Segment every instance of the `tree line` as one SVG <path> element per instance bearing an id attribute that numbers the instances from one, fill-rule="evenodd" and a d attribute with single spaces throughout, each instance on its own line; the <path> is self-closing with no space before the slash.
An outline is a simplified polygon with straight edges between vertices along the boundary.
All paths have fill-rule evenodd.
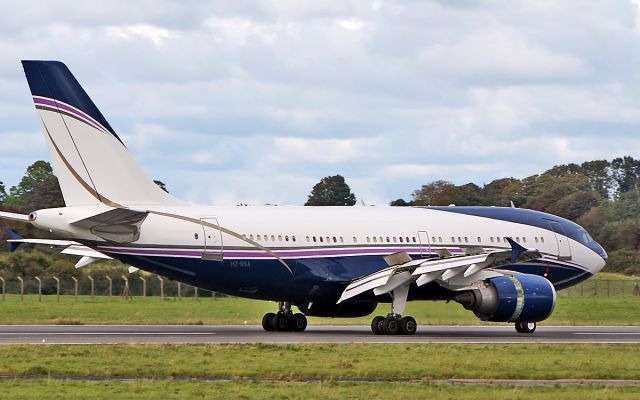
<path id="1" fill-rule="evenodd" d="M 391 202 L 390 206 L 445 206 L 453 204 L 460 206 L 512 206 L 543 211 L 569 219 L 585 227 L 610 255 L 606 270 L 640 275 L 640 160 L 627 156 L 610 160 L 598 160 L 575 164 L 558 165 L 544 172 L 521 179 L 511 178 L 499 178 L 481 186 L 471 183 L 457 185 L 449 181 L 437 180 L 423 185 L 412 193 L 410 200 L 398 199 Z M 4 184 L 0 181 L 0 210 L 25 213 L 39 209 L 65 206 L 59 184 L 49 163 L 39 160 L 28 167 L 24 176 L 18 184 L 7 191 Z M 39 248 L 24 246 L 26 250 L 11 254 L 0 254 L 0 277 L 70 274 L 79 278 L 83 273 L 73 269 L 74 260 L 67 256 L 60 255 L 55 249 Z M 312 189 L 305 205 L 322 206 L 354 206 L 357 198 L 341 175 L 323 177 Z M 8 227 L 26 237 L 47 237 L 45 232 L 36 231 L 31 225 L 1 221 L 1 226 Z M 115 262 L 104 264 L 104 268 L 110 268 L 117 274 L 126 273 L 125 267 Z M 154 181 L 166 191 L 166 185 L 160 181 Z M 8 245 L 3 244 L 0 249 L 8 252 Z"/>

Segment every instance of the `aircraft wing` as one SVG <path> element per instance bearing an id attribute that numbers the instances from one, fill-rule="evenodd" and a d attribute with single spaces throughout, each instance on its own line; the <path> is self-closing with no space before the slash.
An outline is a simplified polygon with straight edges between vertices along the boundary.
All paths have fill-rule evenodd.
<path id="1" fill-rule="evenodd" d="M 533 249 L 526 249 L 509 239 L 512 249 L 444 258 L 411 260 L 407 253 L 397 253 L 385 258 L 388 262 L 401 260 L 405 261 L 352 281 L 346 288 L 337 303 L 350 299 L 369 290 L 373 290 L 375 296 L 389 293 L 402 286 L 406 286 L 415 283 L 418 287 L 437 280 L 445 283 L 455 277 L 461 275 L 468 278 L 486 269 L 510 263 L 522 262 L 541 257 L 540 251 Z"/>

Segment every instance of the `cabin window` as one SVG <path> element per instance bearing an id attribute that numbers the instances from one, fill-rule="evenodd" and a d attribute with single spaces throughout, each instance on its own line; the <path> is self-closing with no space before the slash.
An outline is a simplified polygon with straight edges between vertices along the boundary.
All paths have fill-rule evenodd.
<path id="1" fill-rule="evenodd" d="M 376 243 L 377 243 L 377 237 L 374 236 L 373 238 L 373 242 Z"/>
<path id="2" fill-rule="evenodd" d="M 316 242 L 316 236 L 313 236 L 312 240 L 313 238 L 313 242 Z"/>
<path id="3" fill-rule="evenodd" d="M 396 237 L 393 237 L 392 239 L 395 244 L 397 241 Z"/>
<path id="4" fill-rule="evenodd" d="M 340 244 L 341 243 L 345 242 L 344 241 L 343 237 L 339 237 Z"/>
<path id="5" fill-rule="evenodd" d="M 308 236 L 306 236 L 306 242 L 310 242 L 310 237 Z"/>
<path id="6" fill-rule="evenodd" d="M 465 244 L 466 243 L 468 243 L 468 237 L 464 237 Z"/>
<path id="7" fill-rule="evenodd" d="M 366 237 L 366 242 L 369 243 L 370 243 L 370 237 Z"/>
<path id="8" fill-rule="evenodd" d="M 538 237 L 534 237 L 535 243 L 538 243 L 539 242 Z"/>
<path id="9" fill-rule="evenodd" d="M 323 242 L 323 237 L 321 236 L 319 236 L 319 241 L 322 242 Z"/>
<path id="10" fill-rule="evenodd" d="M 417 242 L 416 237 L 412 237 L 413 244 L 414 243 L 416 243 Z"/>
<path id="11" fill-rule="evenodd" d="M 357 243 L 357 239 L 354 235 L 353 239 L 353 243 Z"/>
<path id="12" fill-rule="evenodd" d="M 251 234 L 250 233 L 249 239 L 252 240 L 254 239 L 254 236 Z"/>
<path id="13" fill-rule="evenodd" d="M 451 242 L 454 243 L 455 243 L 455 237 L 451 237 Z"/>
<path id="14" fill-rule="evenodd" d="M 441 243 L 442 243 L 442 237 L 438 237 L 438 242 Z"/>
<path id="15" fill-rule="evenodd" d="M 261 241 L 261 235 L 257 235 L 257 240 L 260 241 Z"/>
<path id="16" fill-rule="evenodd" d="M 522 237 L 523 244 L 524 243 L 526 243 L 526 237 Z"/>
<path id="17" fill-rule="evenodd" d="M 500 237 L 496 237 L 497 242 L 500 243 L 501 242 L 501 238 Z"/>
<path id="18" fill-rule="evenodd" d="M 327 235 L 326 240 L 326 242 L 329 243 L 331 242 L 330 236 L 329 238 Z"/>
<path id="19" fill-rule="evenodd" d="M 336 243 L 337 243 L 337 238 L 335 237 L 333 237 L 333 242 Z"/>
<path id="20" fill-rule="evenodd" d="M 289 239 L 288 235 L 285 235 L 285 241 L 289 241 Z"/>
<path id="21" fill-rule="evenodd" d="M 480 243 L 481 243 L 481 237 L 477 237 L 477 242 Z"/>
<path id="22" fill-rule="evenodd" d="M 458 237 L 458 243 L 462 243 L 462 241 L 461 237 Z"/>
<path id="23" fill-rule="evenodd" d="M 432 243 L 435 243 L 436 242 L 436 238 L 434 237 L 431 238 Z"/>
<path id="24" fill-rule="evenodd" d="M 245 234 L 242 234 L 243 241 L 244 240 L 248 239 L 247 238 Z"/>
<path id="25" fill-rule="evenodd" d="M 390 242 L 390 238 L 388 237 L 386 237 L 386 242 L 389 243 Z"/>
<path id="26" fill-rule="evenodd" d="M 518 237 L 516 237 L 516 242 L 519 243 L 520 243 L 520 238 Z"/>
<path id="27" fill-rule="evenodd" d="M 278 235 L 278 241 L 282 241 L 282 236 L 280 235 Z"/>
<path id="28" fill-rule="evenodd" d="M 271 235 L 271 241 L 275 241 L 275 235 Z"/>
<path id="29" fill-rule="evenodd" d="M 402 243 L 403 243 L 403 237 L 399 237 L 399 242 Z"/>
<path id="30" fill-rule="evenodd" d="M 493 243 L 494 243 L 494 237 L 490 237 L 490 242 Z"/>
<path id="31" fill-rule="evenodd" d="M 295 242 L 296 241 L 296 237 L 294 236 L 292 236 L 292 241 Z"/>
<path id="32" fill-rule="evenodd" d="M 540 237 L 541 244 L 542 243 L 544 243 L 544 237 Z"/>
<path id="33" fill-rule="evenodd" d="M 410 238 L 408 237 L 406 237 L 406 242 L 409 243 L 410 243 Z"/>
<path id="34" fill-rule="evenodd" d="M 381 243 L 385 242 L 384 241 L 383 237 L 379 237 L 380 244 Z"/>

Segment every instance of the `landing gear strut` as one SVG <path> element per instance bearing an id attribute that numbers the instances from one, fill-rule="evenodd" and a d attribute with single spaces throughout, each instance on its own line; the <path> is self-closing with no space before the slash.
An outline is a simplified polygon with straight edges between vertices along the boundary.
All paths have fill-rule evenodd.
<path id="1" fill-rule="evenodd" d="M 408 293 L 408 286 L 401 286 L 389 292 L 392 298 L 392 312 L 385 317 L 381 316 L 374 317 L 371 324 L 371 329 L 374 334 L 379 335 L 396 335 L 400 334 L 405 335 L 414 335 L 417 329 L 417 324 L 414 318 L 410 316 L 401 317 L 401 314 L 404 310 Z"/>
<path id="2" fill-rule="evenodd" d="M 533 333 L 536 329 L 537 326 L 535 322 L 516 322 L 515 324 L 515 328 L 518 333 L 522 333 L 529 334 Z"/>
<path id="3" fill-rule="evenodd" d="M 265 331 L 292 331 L 301 332 L 305 330 L 307 326 L 307 320 L 305 315 L 301 313 L 293 313 L 290 302 L 279 302 L 279 311 L 276 313 L 266 313 L 263 317 L 262 322 L 262 326 Z"/>

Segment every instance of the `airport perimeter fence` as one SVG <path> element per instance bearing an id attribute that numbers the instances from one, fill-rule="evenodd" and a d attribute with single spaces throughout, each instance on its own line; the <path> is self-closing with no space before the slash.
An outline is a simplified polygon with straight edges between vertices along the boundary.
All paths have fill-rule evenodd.
<path id="1" fill-rule="evenodd" d="M 5 278 L 0 275 L 0 301 L 4 301 L 9 294 L 23 296 L 28 294 L 65 296 L 119 297 L 127 299 L 137 297 L 184 298 L 208 298 L 224 297 L 224 295 L 174 281 L 153 274 L 143 275 L 116 276 L 102 275 L 75 277 L 59 277 L 55 276 L 23 278 L 19 277 Z M 582 297 L 592 297 L 596 296 L 613 297 L 640 296 L 640 280 L 598 280 L 592 279 L 572 287 L 558 291 L 559 296 Z"/>
<path id="2" fill-rule="evenodd" d="M 19 295 L 22 301 L 24 295 L 53 296 L 83 296 L 130 299 L 134 297 L 141 298 L 152 297 L 181 299 L 186 297 L 195 299 L 224 297 L 225 295 L 206 290 L 158 276 L 154 274 L 144 275 L 122 275 L 118 276 L 102 275 L 88 275 L 80 277 L 60 277 L 56 276 L 38 277 L 17 277 L 5 278 L 0 275 L 0 301 L 6 300 L 7 295 Z"/>
<path id="3" fill-rule="evenodd" d="M 636 296 L 640 296 L 640 280 L 604 280 L 590 279 L 579 284 L 559 291 L 558 294 L 563 296 L 578 297 L 591 297 L 596 296 L 613 297 Z"/>

